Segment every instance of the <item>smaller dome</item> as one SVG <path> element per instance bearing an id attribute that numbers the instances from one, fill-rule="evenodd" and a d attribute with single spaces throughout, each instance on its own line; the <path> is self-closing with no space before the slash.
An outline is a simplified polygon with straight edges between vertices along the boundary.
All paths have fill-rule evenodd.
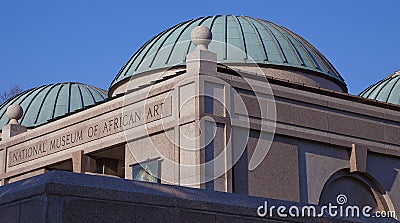
<path id="1" fill-rule="evenodd" d="M 107 97 L 107 91 L 88 85 L 77 83 L 59 83 L 57 84 L 53 84 L 45 85 L 27 90 L 19 94 L 0 105 L 0 129 L 10 121 L 6 114 L 7 108 L 13 104 L 17 104 L 21 106 L 23 110 L 23 115 L 19 121 L 20 124 L 30 128 L 50 121 L 58 117 L 66 115 L 75 111 L 105 100 Z"/>
<path id="2" fill-rule="evenodd" d="M 396 71 L 396 72 L 392 74 L 380 81 L 370 86 L 359 94 L 359 96 L 366 98 L 372 99 L 388 103 L 400 105 L 400 71 Z"/>

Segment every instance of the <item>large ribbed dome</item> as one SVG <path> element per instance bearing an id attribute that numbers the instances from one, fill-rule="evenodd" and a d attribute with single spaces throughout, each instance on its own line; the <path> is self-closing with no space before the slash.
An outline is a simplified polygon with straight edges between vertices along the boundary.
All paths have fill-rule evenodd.
<path id="1" fill-rule="evenodd" d="M 24 114 L 19 122 L 26 127 L 36 126 L 47 122 L 53 119 L 94 104 L 107 98 L 107 91 L 88 85 L 77 83 L 59 83 L 57 84 L 50 84 L 28 90 L 23 92 L 0 105 L 0 129 L 9 122 L 9 120 L 5 113 L 8 107 L 13 104 L 18 104 L 23 108 Z"/>
<path id="2" fill-rule="evenodd" d="M 293 67 L 316 72 L 322 76 L 336 81 L 346 86 L 343 79 L 327 59 L 314 47 L 300 36 L 283 27 L 267 21 L 245 16 L 219 15 L 217 16 L 211 16 L 194 19 L 178 24 L 162 32 L 150 40 L 137 51 L 120 71 L 113 81 L 111 87 L 115 85 L 124 79 L 136 74 L 152 70 L 180 65 L 184 65 L 187 53 L 194 50 L 194 46 L 190 41 L 190 35 L 193 28 L 200 25 L 209 27 L 213 35 L 213 41 L 209 46 L 209 50 L 218 54 L 218 63 L 229 64 L 238 64 L 255 63 L 269 65 L 276 65 L 288 67 Z"/>
<path id="3" fill-rule="evenodd" d="M 400 105 L 400 71 L 398 71 L 376 83 L 368 87 L 368 88 L 361 92 L 359 96 L 366 98 L 377 100 L 388 103 L 396 104 Z"/>

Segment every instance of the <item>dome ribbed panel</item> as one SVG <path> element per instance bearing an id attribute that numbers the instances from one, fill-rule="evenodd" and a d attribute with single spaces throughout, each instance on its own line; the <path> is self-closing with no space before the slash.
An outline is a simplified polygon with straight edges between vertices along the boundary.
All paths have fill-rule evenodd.
<path id="1" fill-rule="evenodd" d="M 55 118 L 69 114 L 75 111 L 105 100 L 107 97 L 107 91 L 88 85 L 77 83 L 60 83 L 56 84 L 45 85 L 25 91 L 12 98 L 0 105 L 0 129 L 9 122 L 9 120 L 5 113 L 8 107 L 13 104 L 18 104 L 23 108 L 24 112 L 23 117 L 18 121 L 23 125 L 27 127 L 31 127 L 43 124 Z"/>
<path id="2" fill-rule="evenodd" d="M 359 95 L 359 96 L 388 103 L 396 104 L 400 105 L 400 72 L 398 71 L 382 80 L 370 86 L 362 92 Z"/>
<path id="3" fill-rule="evenodd" d="M 216 53 L 218 62 L 226 64 L 232 63 L 237 64 L 256 63 L 260 64 L 285 66 L 299 68 L 314 71 L 333 78 L 337 80 L 345 85 L 344 80 L 328 60 L 314 47 L 300 36 L 285 28 L 268 21 L 245 16 L 221 15 L 214 16 L 202 17 L 184 22 L 162 32 L 143 45 L 131 58 L 120 71 L 112 82 L 111 87 L 115 85 L 124 79 L 136 74 L 152 70 L 163 68 L 167 68 L 178 65 L 184 65 L 187 53 L 194 50 L 194 46 L 190 42 L 190 34 L 194 27 L 199 25 L 208 26 L 213 34 L 213 40 L 209 46 L 209 50 Z"/>

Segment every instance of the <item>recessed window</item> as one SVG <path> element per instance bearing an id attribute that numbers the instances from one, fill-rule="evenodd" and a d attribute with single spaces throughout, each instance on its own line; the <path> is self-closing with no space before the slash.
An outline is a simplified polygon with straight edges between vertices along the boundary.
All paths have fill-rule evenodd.
<path id="1" fill-rule="evenodd" d="M 155 160 L 146 161 L 144 162 L 131 165 L 132 169 L 132 179 L 134 180 L 148 182 L 159 183 L 159 164 L 160 160 L 159 159 L 155 159 Z"/>

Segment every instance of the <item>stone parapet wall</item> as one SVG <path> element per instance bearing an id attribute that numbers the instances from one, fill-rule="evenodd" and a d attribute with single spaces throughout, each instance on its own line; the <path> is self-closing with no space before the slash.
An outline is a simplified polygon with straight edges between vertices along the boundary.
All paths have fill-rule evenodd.
<path id="1" fill-rule="evenodd" d="M 300 218 L 258 217 L 256 208 L 266 201 L 273 205 L 300 205 L 295 203 L 270 199 L 199 189 L 194 189 L 182 187 L 141 182 L 98 176 L 94 176 L 58 171 L 53 171 L 38 176 L 0 187 L 0 222 L 12 223 L 19 222 L 123 222 L 203 222 L 211 223 L 216 222 L 311 222 L 337 223 L 352 222 L 338 219 L 324 218 Z M 382 221 L 374 220 L 374 222 L 393 222 L 389 219 Z"/>

